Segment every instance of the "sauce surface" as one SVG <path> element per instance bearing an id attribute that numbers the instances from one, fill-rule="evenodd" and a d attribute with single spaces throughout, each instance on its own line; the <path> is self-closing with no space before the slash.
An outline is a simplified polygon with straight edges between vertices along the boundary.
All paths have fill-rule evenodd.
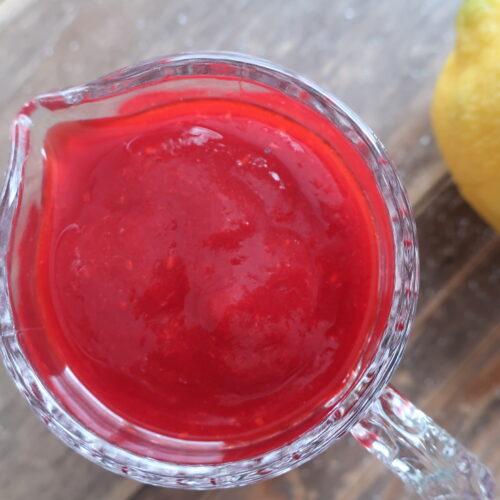
<path id="1" fill-rule="evenodd" d="M 154 432 L 183 439 L 241 442 L 263 438 L 297 424 L 341 391 L 356 366 L 376 312 L 379 260 L 374 225 L 367 201 L 357 183 L 337 152 L 303 125 L 263 107 L 233 100 L 200 98 L 164 105 L 128 116 L 60 123 L 50 130 L 45 141 L 46 158 L 41 228 L 36 244 L 36 305 L 51 352 L 61 367 L 67 367 L 96 398 L 126 420 Z M 27 354 L 37 357 L 35 340 L 24 339 Z M 17 321 L 29 323 L 29 309 Z M 44 362 L 37 367 L 43 376 Z"/>

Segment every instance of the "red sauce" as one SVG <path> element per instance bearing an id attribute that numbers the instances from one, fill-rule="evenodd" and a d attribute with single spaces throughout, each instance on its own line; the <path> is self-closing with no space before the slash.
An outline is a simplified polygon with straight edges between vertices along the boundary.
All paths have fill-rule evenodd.
<path id="1" fill-rule="evenodd" d="M 21 338 L 27 354 L 43 379 L 67 367 L 96 398 L 121 417 L 148 430 L 177 438 L 235 443 L 266 438 L 303 421 L 342 390 L 354 370 L 373 327 L 382 300 L 387 307 L 391 296 L 380 297 L 379 282 L 380 255 L 373 214 L 361 188 L 337 150 L 299 123 L 264 107 L 230 99 L 199 98 L 157 106 L 143 112 L 104 119 L 67 122 L 52 127 L 45 139 L 46 160 L 43 199 L 38 233 L 28 231 L 19 247 L 20 267 L 28 248 L 35 248 L 35 272 L 24 274 L 18 289 L 30 288 L 35 304 L 17 307 L 16 323 L 28 333 Z M 43 333 L 29 336 L 29 325 L 37 324 Z"/>

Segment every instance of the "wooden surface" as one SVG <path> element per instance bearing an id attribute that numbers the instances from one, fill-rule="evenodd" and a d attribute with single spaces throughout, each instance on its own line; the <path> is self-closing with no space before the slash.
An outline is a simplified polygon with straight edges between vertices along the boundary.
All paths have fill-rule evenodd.
<path id="1" fill-rule="evenodd" d="M 117 68 L 147 58 L 178 51 L 220 49 L 241 51 L 268 58 L 306 75 L 343 99 L 374 129 L 396 161 L 416 210 L 422 261 L 422 291 L 416 323 L 405 357 L 393 380 L 394 385 L 461 440 L 500 476 L 499 381 L 500 369 L 500 241 L 461 199 L 445 172 L 430 130 L 428 110 L 434 81 L 453 42 L 453 19 L 459 1 L 421 0 L 303 0 L 215 0 L 211 1 L 149 0 L 0 0 L 0 164 L 8 162 L 9 123 L 21 103 L 39 92 L 84 82 Z M 108 473 L 73 453 L 52 436 L 29 410 L 4 371 L 0 370 L 0 500 L 234 500 L 358 500 L 414 499 L 388 472 L 348 437 L 340 441 L 317 459 L 282 477 L 242 489 L 208 493 L 172 491 L 149 487 Z"/>

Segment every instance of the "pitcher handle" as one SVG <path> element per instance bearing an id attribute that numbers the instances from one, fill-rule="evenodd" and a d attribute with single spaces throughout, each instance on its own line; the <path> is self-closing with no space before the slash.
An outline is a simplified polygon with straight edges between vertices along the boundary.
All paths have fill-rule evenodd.
<path id="1" fill-rule="evenodd" d="M 392 471 L 398 475 L 405 484 L 416 491 L 421 497 L 432 500 L 491 500 L 494 496 L 495 483 L 491 472 L 476 457 L 420 410 L 389 385 L 359 422 L 351 429 L 351 433 L 361 445 L 378 458 Z"/>

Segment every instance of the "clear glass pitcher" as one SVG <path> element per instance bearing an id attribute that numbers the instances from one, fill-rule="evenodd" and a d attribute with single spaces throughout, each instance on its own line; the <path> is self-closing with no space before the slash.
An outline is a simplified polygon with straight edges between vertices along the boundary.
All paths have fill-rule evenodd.
<path id="1" fill-rule="evenodd" d="M 31 406 L 53 433 L 81 455 L 116 473 L 150 484 L 174 488 L 207 489 L 241 486 L 282 474 L 314 457 L 348 433 L 423 497 L 431 499 L 493 499 L 494 482 L 487 468 L 433 421 L 387 384 L 402 355 L 414 316 L 418 289 L 418 258 L 415 226 L 407 196 L 394 168 L 383 147 L 366 125 L 344 104 L 306 79 L 265 61 L 234 53 L 177 54 L 123 69 L 85 85 L 35 97 L 21 110 L 14 121 L 12 156 L 0 207 L 1 316 L 0 343 L 3 360 L 14 381 Z M 374 184 L 385 202 L 395 248 L 392 305 L 382 338 L 375 345 L 367 345 L 357 370 L 337 397 L 329 403 L 325 418 L 278 448 L 267 449 L 264 443 L 246 443 L 245 460 L 233 460 L 223 442 L 212 443 L 174 439 L 145 430 L 125 421 L 93 397 L 70 372 L 60 377 L 57 393 L 49 389 L 25 355 L 18 336 L 31 334 L 16 330 L 12 306 L 17 299 L 12 286 L 16 279 L 15 247 L 20 244 L 19 234 L 27 229 L 29 209 L 40 207 L 43 178 L 43 138 L 50 127 L 62 121 L 113 116 L 125 101 L 148 92 L 184 89 L 196 93 L 202 80 L 205 95 L 220 97 L 233 90 L 235 80 L 242 80 L 259 91 L 290 96 L 327 120 L 351 143 L 373 176 Z M 204 75 L 206 79 L 192 80 L 191 75 Z M 381 268 L 381 280 L 388 278 Z"/>

